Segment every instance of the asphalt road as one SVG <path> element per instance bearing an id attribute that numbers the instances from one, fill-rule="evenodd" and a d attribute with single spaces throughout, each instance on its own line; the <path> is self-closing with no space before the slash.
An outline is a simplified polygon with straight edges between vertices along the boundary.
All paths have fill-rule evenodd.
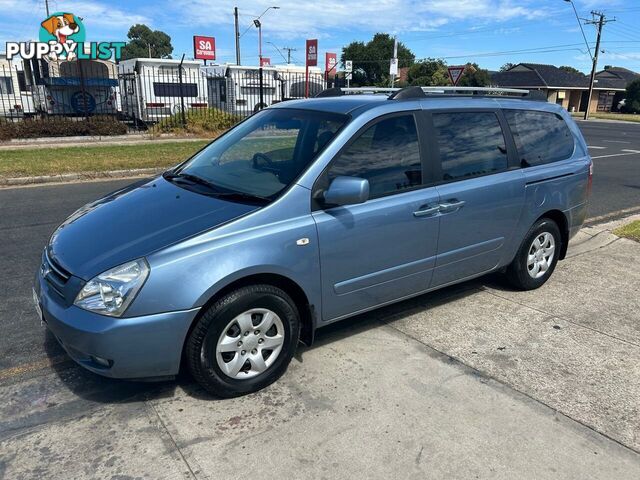
<path id="1" fill-rule="evenodd" d="M 581 121 L 579 125 L 589 146 L 594 163 L 594 174 L 592 195 L 589 209 L 590 217 L 598 220 L 613 219 L 628 214 L 640 211 L 640 124 L 633 124 L 606 122 Z"/>
<path id="2" fill-rule="evenodd" d="M 0 259 L 1 282 L 0 295 L 0 382 L 26 375 L 51 363 L 68 365 L 68 359 L 52 337 L 46 334 L 35 315 L 31 297 L 31 288 L 33 276 L 39 264 L 42 249 L 53 230 L 71 213 L 81 205 L 128 184 L 131 180 L 110 181 L 5 189 L 0 189 L 0 244 L 2 248 Z M 591 219 L 606 220 L 624 215 L 621 211 L 631 213 L 640 212 L 640 125 L 597 122 L 579 123 L 589 144 L 595 167 L 590 213 Z"/>

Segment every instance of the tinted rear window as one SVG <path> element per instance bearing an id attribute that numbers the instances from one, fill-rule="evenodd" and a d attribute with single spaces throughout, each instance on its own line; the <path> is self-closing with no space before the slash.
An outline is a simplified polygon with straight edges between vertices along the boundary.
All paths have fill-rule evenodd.
<path id="1" fill-rule="evenodd" d="M 433 121 L 437 136 L 441 162 L 442 174 L 442 180 L 448 181 L 484 175 L 504 170 L 508 167 L 507 151 L 503 132 L 496 114 L 492 112 L 465 112 L 461 113 L 433 113 Z"/>
<path id="2" fill-rule="evenodd" d="M 522 166 L 532 166 L 550 163 L 570 158 L 574 150 L 574 138 L 566 123 L 559 115 L 549 112 L 506 110 L 505 114 L 514 138 Z"/>

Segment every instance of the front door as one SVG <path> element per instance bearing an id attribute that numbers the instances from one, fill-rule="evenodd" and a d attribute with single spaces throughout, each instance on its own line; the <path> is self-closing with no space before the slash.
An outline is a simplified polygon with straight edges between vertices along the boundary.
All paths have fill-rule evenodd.
<path id="1" fill-rule="evenodd" d="M 364 129 L 334 160 L 326 173 L 318 181 L 328 184 L 337 176 L 365 177 L 370 183 L 370 199 L 363 204 L 316 209 L 313 214 L 317 227 L 321 264 L 323 321 L 332 320 L 408 296 L 427 289 L 435 262 L 438 234 L 438 193 L 435 187 L 426 188 L 422 186 L 422 163 L 415 118 L 413 112 L 386 116 Z"/>
<path id="2" fill-rule="evenodd" d="M 507 145 L 497 111 L 468 111 L 432 113 L 433 124 L 439 152 L 439 161 L 436 170 L 440 183 L 437 188 L 440 198 L 440 229 L 436 267 L 433 274 L 432 287 L 443 285 L 489 271 L 498 265 L 504 252 L 504 247 L 514 233 L 524 204 L 525 180 L 521 168 L 509 168 Z"/>

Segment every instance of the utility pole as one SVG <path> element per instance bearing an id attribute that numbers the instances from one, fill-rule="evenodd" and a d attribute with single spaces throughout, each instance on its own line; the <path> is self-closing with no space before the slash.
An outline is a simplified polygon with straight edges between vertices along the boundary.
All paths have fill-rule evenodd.
<path id="1" fill-rule="evenodd" d="M 397 41 L 397 36 L 394 36 L 394 41 L 393 56 L 393 60 L 395 60 L 397 66 L 397 46 L 398 48 Z M 391 73 L 391 87 L 394 87 L 395 81 L 395 77 L 396 77 L 395 73 Z"/>
<path id="2" fill-rule="evenodd" d="M 287 51 L 287 64 L 291 64 L 291 52 L 293 51 L 297 51 L 297 49 L 296 48 L 286 47 L 282 47 L 284 48 L 282 49 Z"/>
<path id="3" fill-rule="evenodd" d="M 589 24 L 593 24 L 597 25 L 597 37 L 590 79 L 588 98 L 587 106 L 585 112 L 584 120 L 589 120 L 589 112 L 593 95 L 598 58 L 600 51 L 600 46 L 603 26 L 610 21 L 615 21 L 615 19 L 611 20 L 607 20 L 604 13 L 596 11 L 591 11 L 593 19 L 584 23 Z M 595 18 L 599 17 L 597 21 Z"/>
<path id="4" fill-rule="evenodd" d="M 234 13 L 235 35 L 235 39 L 236 59 L 236 63 L 237 65 L 241 65 L 240 53 L 240 36 L 239 29 L 238 8 L 234 6 Z"/>
<path id="5" fill-rule="evenodd" d="M 47 17 L 47 19 L 50 15 L 49 4 L 48 0 L 45 0 L 46 13 Z"/>

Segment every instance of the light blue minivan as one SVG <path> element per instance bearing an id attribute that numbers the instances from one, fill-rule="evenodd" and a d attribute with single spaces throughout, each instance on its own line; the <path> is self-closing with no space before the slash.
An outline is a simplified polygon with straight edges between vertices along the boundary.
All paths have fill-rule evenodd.
<path id="1" fill-rule="evenodd" d="M 118 378 L 174 377 L 184 365 L 201 385 L 216 396 L 229 397 L 256 391 L 275 381 L 286 369 L 300 340 L 309 346 L 318 328 L 360 313 L 498 270 L 518 289 L 535 289 L 546 282 L 585 219 L 593 165 L 579 129 L 562 107 L 532 99 L 522 91 L 508 90 L 412 87 L 390 92 L 367 93 L 370 89 L 325 91 L 320 98 L 284 102 L 252 115 L 183 163 L 159 176 L 119 190 L 74 212 L 51 236 L 35 280 L 34 297 L 44 322 L 75 361 L 95 373 Z"/>

